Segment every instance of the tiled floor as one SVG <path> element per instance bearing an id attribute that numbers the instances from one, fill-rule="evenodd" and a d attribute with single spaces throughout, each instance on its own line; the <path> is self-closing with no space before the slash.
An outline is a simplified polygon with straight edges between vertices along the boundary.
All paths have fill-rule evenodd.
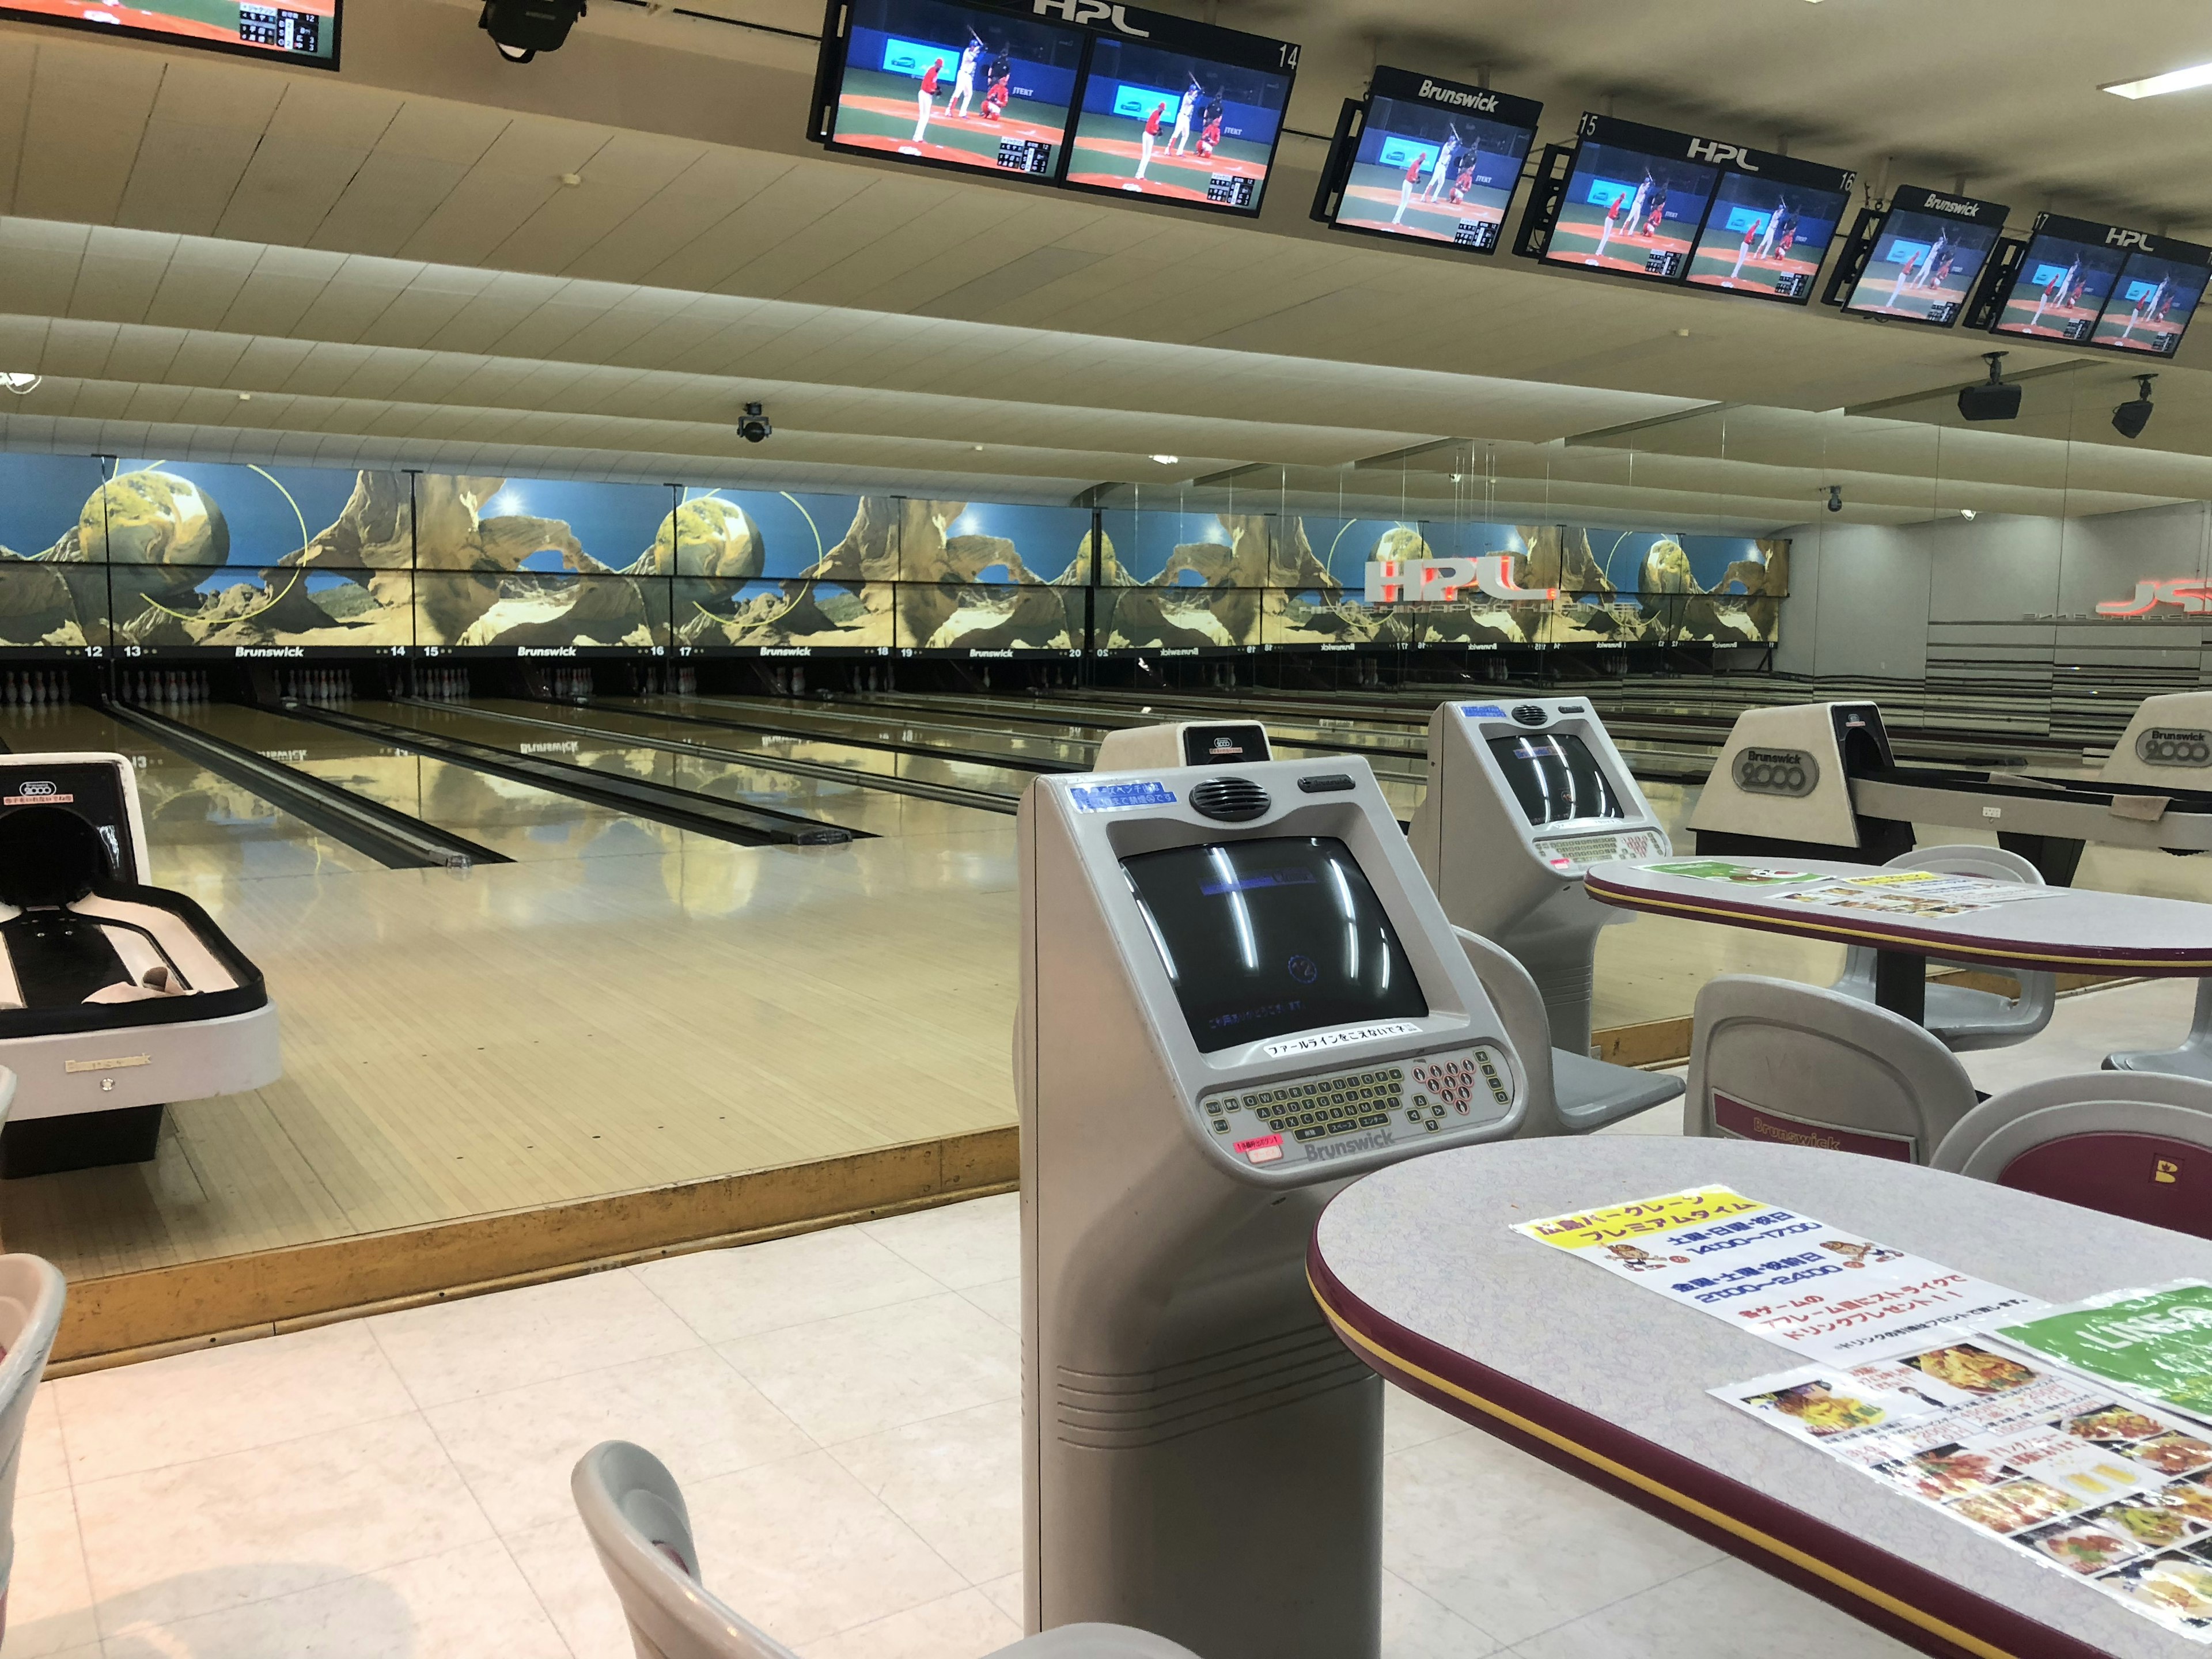
<path id="1" fill-rule="evenodd" d="M 626 1659 L 627 1636 L 567 1495 L 570 1465 L 598 1439 L 635 1438 L 669 1461 L 692 1502 L 710 1584 L 811 1659 L 966 1659 L 1019 1635 L 1018 1243 L 1015 1200 L 1006 1197 L 376 1318 L 52 1382 L 40 1392 L 25 1455 L 5 1659 Z M 1392 1659 L 1727 1658 L 1783 1650 L 1809 1659 L 1904 1654 L 1904 1648 L 1689 1538 L 1394 1390 L 1389 1419 L 1386 1653 Z M 2147 986 L 2065 1000 L 2051 1030 L 2030 1045 L 1968 1059 L 1984 1088 L 2094 1063 L 2114 1044 L 2175 1042 L 2188 1022 L 2190 987 Z M 1677 1107 L 1620 1127 L 1624 1133 L 1679 1133 Z"/>

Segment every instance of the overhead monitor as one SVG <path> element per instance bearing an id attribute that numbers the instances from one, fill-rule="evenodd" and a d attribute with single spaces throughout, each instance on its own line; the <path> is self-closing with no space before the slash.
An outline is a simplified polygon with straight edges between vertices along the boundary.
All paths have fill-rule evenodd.
<path id="1" fill-rule="evenodd" d="M 1995 247 L 2009 210 L 2004 205 L 1917 187 L 1899 189 L 1868 238 L 1865 261 L 1839 300 L 1843 309 L 1856 314 L 1937 327 L 1953 326 Z"/>
<path id="2" fill-rule="evenodd" d="M 1674 283 L 1681 282 L 1722 173 L 1707 152 L 1729 148 L 1668 131 L 1585 113 L 1557 216 L 1541 257 L 1547 263 Z"/>
<path id="3" fill-rule="evenodd" d="M 1426 1017 L 1430 1008 L 1401 941 L 1358 861 L 1340 837 L 1270 837 L 1180 846 L 1123 858 L 1121 866 L 1158 947 L 1196 1048 L 1206 1054 L 1297 1031 Z"/>
<path id="4" fill-rule="evenodd" d="M 1810 301 L 1818 274 L 1849 201 L 1852 173 L 1779 155 L 1739 150 L 1733 152 L 1742 168 L 1723 171 L 1691 258 L 1687 281 L 1693 285 L 1798 305 Z"/>
<path id="5" fill-rule="evenodd" d="M 1060 171 L 1074 94 L 1090 36 L 1085 31 L 1022 12 L 954 0 L 852 0 L 832 9 L 832 27 L 826 32 L 815 113 L 816 138 L 830 147 L 933 166 L 1003 174 L 1050 183 Z"/>
<path id="6" fill-rule="evenodd" d="M 1352 114 L 1328 162 L 1314 217 L 1340 229 L 1445 245 L 1482 254 L 1494 252 L 1541 113 L 1541 103 L 1403 70 L 1379 66 L 1372 74 L 1368 97 L 1347 105 Z"/>
<path id="7" fill-rule="evenodd" d="M 2212 276 L 2212 250 L 2167 238 L 2145 238 L 2154 247 L 2130 252 L 2089 343 L 2107 349 L 2171 357 L 2174 354 Z"/>
<path id="8" fill-rule="evenodd" d="M 2088 344 L 2130 252 L 2109 239 L 2117 235 L 2139 235 L 2100 224 L 2045 214 L 2039 217 L 1993 333 Z"/>
<path id="9" fill-rule="evenodd" d="M 146 0 L 136 4 L 94 3 L 87 0 L 10 0 L 0 5 L 0 20 L 54 24 L 176 46 L 262 57 L 301 65 L 336 70 L 338 66 L 343 0 Z"/>
<path id="10" fill-rule="evenodd" d="M 1115 6 L 1108 15 L 1128 33 L 1093 32 L 1063 174 L 1065 184 L 1079 190 L 1144 197 L 1246 216 L 1257 216 L 1278 145 L 1299 57 L 1297 45 L 1126 6 Z"/>

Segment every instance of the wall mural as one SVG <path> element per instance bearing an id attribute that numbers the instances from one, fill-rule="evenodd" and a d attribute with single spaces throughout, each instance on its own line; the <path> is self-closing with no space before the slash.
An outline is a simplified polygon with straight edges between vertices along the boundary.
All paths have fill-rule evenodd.
<path id="1" fill-rule="evenodd" d="M 1464 522 L 1049 507 L 891 496 L 845 496 L 477 476 L 0 453 L 0 647 L 128 652 L 434 649 L 440 652 L 921 652 L 981 657 L 1098 651 L 1182 654 L 1249 650 L 1693 642 L 1773 643 L 1788 584 L 1789 541 Z"/>

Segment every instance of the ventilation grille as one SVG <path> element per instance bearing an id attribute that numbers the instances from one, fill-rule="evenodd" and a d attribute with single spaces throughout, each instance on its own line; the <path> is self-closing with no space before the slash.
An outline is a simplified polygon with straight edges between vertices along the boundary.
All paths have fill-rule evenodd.
<path id="1" fill-rule="evenodd" d="M 1243 777 L 1225 777 L 1209 780 L 1192 789 L 1189 799 L 1192 808 L 1203 816 L 1220 821 L 1240 822 L 1259 818 L 1270 810 L 1272 800 L 1264 787 Z"/>

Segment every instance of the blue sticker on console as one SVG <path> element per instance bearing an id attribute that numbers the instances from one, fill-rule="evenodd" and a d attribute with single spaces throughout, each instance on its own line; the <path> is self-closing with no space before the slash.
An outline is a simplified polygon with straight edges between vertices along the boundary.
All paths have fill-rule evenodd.
<path id="1" fill-rule="evenodd" d="M 1071 787 L 1070 797 L 1079 811 L 1103 811 L 1174 805 L 1178 798 L 1159 781 L 1139 781 Z"/>
<path id="2" fill-rule="evenodd" d="M 1493 704 L 1468 704 L 1461 706 L 1460 711 L 1465 718 L 1507 718 L 1506 712 L 1503 706 Z"/>

